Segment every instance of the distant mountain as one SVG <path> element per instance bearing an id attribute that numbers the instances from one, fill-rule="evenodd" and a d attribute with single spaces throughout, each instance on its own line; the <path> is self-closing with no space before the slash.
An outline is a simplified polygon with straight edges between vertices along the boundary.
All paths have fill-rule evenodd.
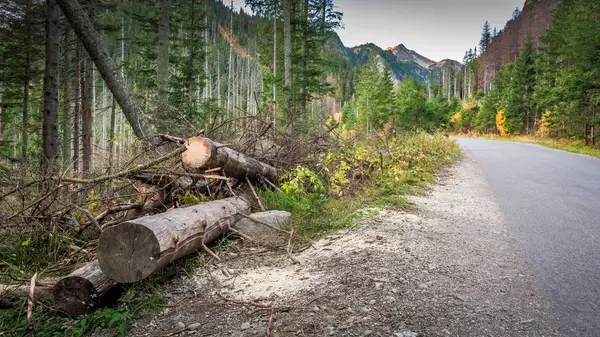
<path id="1" fill-rule="evenodd" d="M 405 60 L 411 61 L 421 66 L 421 67 L 428 68 L 436 63 L 430 59 L 421 55 L 414 51 L 407 48 L 402 44 L 395 47 L 386 49 L 387 51 L 391 51 L 393 55 L 397 57 L 398 61 L 407 61 Z"/>
<path id="2" fill-rule="evenodd" d="M 395 84 L 408 77 L 413 77 L 425 83 L 429 80 L 429 74 L 433 71 L 448 66 L 456 67 L 460 68 L 461 64 L 457 61 L 447 60 L 436 62 L 408 48 L 402 44 L 384 50 L 380 47 L 372 43 L 368 43 L 350 48 L 345 47 L 337 34 L 332 34 L 328 42 L 328 48 L 338 53 L 344 58 L 348 59 L 354 68 L 367 64 L 371 57 L 375 57 L 382 65 L 386 64 L 390 66 Z"/>

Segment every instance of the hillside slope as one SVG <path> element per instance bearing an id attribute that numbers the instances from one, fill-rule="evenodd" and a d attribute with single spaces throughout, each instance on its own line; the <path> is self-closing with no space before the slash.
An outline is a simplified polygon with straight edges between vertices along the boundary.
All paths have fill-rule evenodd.
<path id="1" fill-rule="evenodd" d="M 508 22 L 506 27 L 495 37 L 494 37 L 484 53 L 479 57 L 478 86 L 486 92 L 489 88 L 496 73 L 504 64 L 515 61 L 519 55 L 521 49 L 530 37 L 534 47 L 541 47 L 541 37 L 545 35 L 546 31 L 551 28 L 552 18 L 552 12 L 560 0 L 526 0 L 522 11 L 516 19 Z"/>

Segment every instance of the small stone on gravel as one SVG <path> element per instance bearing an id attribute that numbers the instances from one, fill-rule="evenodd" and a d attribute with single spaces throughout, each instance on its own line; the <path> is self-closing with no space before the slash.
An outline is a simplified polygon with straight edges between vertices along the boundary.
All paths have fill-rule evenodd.
<path id="1" fill-rule="evenodd" d="M 250 322 L 246 322 L 242 324 L 240 329 L 243 331 L 249 329 L 251 327 Z"/>
<path id="2" fill-rule="evenodd" d="M 182 329 L 185 328 L 186 325 L 182 322 L 179 322 L 176 324 L 178 328 Z"/>

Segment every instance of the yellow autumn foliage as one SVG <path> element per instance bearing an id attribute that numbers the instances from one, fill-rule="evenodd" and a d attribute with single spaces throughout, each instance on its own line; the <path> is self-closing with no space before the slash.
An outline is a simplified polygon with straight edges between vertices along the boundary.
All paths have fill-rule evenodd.
<path id="1" fill-rule="evenodd" d="M 539 126 L 535 134 L 536 137 L 542 138 L 546 138 L 550 136 L 550 126 L 552 121 L 552 117 L 550 111 L 547 111 L 542 114 L 541 119 L 537 122 Z"/>
<path id="2" fill-rule="evenodd" d="M 501 135 L 501 136 L 505 136 L 509 133 L 508 132 L 506 125 L 506 118 L 504 109 L 503 109 L 499 111 L 498 112 L 496 116 L 496 126 Z"/>
<path id="3" fill-rule="evenodd" d="M 458 112 L 457 112 L 451 117 L 450 122 L 451 124 L 455 124 L 461 120 L 462 116 L 460 111 Z"/>
<path id="4" fill-rule="evenodd" d="M 469 112 L 473 110 L 476 106 L 475 104 L 470 102 L 466 102 L 464 105 L 463 109 L 467 112 Z"/>

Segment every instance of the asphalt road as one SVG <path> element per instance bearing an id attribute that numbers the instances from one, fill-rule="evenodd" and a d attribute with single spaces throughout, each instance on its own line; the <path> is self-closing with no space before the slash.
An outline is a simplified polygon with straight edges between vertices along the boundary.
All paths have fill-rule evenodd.
<path id="1" fill-rule="evenodd" d="M 600 336 L 600 159 L 566 152 L 531 144 L 488 140 L 458 138 L 458 142 L 464 151 L 471 152 L 481 167 L 514 234 L 525 253 L 529 263 L 552 305 L 561 318 L 561 332 L 569 336 Z"/>

